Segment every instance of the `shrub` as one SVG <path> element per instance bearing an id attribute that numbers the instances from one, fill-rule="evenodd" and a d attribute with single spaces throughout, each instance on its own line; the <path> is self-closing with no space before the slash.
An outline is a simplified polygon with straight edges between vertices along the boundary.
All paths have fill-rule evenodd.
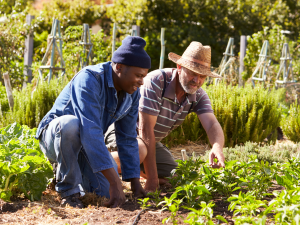
<path id="1" fill-rule="evenodd" d="M 267 161 L 270 163 L 274 162 L 278 162 L 282 163 L 287 161 L 293 157 L 297 156 L 297 155 L 300 150 L 300 145 L 287 145 L 289 144 L 275 146 L 273 145 L 261 145 L 257 143 L 247 142 L 246 141 L 245 145 L 240 146 L 236 145 L 235 147 L 224 148 L 223 151 L 226 161 L 238 160 L 240 162 L 248 162 L 249 158 L 252 157 L 257 158 L 259 162 L 262 161 Z M 205 155 L 200 157 L 203 160 L 207 161 L 208 159 L 209 151 L 207 151 Z"/>
<path id="2" fill-rule="evenodd" d="M 29 200 L 40 200 L 43 192 L 53 177 L 52 167 L 42 152 L 39 147 L 39 141 L 34 138 L 36 132 L 36 128 L 31 130 L 26 126 L 21 126 L 15 123 L 4 128 L 0 129 L 0 199 L 7 201 L 9 201 L 11 196 L 16 195 L 21 191 Z"/>
<path id="3" fill-rule="evenodd" d="M 279 99 L 282 93 L 281 91 L 271 90 L 266 90 L 258 85 L 254 88 L 249 84 L 242 88 L 221 83 L 219 85 L 204 87 L 203 88 L 207 93 L 211 100 L 213 109 L 216 116 L 223 129 L 225 138 L 225 146 L 230 147 L 249 141 L 256 142 L 261 142 L 268 137 L 269 141 L 275 141 L 277 137 L 277 133 L 276 128 L 280 125 L 281 111 L 279 107 Z M 208 143 L 206 132 L 200 123 L 196 114 L 193 113 L 188 115 L 182 125 L 177 128 L 167 137 L 162 141 L 169 147 L 179 144 L 185 144 L 187 140 L 195 141 L 198 140 L 203 140 Z"/>
<path id="4" fill-rule="evenodd" d="M 7 97 L 7 95 L 5 85 L 4 87 L 0 81 L 0 115 L 3 111 L 5 112 L 9 110 L 9 105 Z"/>
<path id="5" fill-rule="evenodd" d="M 39 123 L 44 116 L 52 107 L 56 99 L 66 84 L 66 80 L 56 79 L 52 79 L 50 83 L 46 82 L 40 82 L 38 86 L 34 91 L 33 84 L 28 84 L 26 88 L 21 91 L 13 90 L 14 102 L 14 106 L 13 111 L 9 111 L 0 113 L 1 119 L 1 125 L 2 127 L 14 122 L 16 122 L 22 125 L 26 125 L 32 128 L 37 127 Z"/>
<path id="6" fill-rule="evenodd" d="M 290 114 L 284 119 L 283 119 L 281 124 L 284 135 L 288 137 L 291 141 L 296 142 L 300 142 L 300 106 L 296 103 L 291 105 L 290 108 Z"/>

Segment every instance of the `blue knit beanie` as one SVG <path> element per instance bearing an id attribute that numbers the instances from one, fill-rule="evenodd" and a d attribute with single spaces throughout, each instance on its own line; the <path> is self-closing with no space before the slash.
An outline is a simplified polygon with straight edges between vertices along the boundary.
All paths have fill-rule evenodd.
<path id="1" fill-rule="evenodd" d="M 122 45 L 114 52 L 112 58 L 112 62 L 119 63 L 130 66 L 134 66 L 137 67 L 150 69 L 151 67 L 151 59 L 144 49 L 146 43 L 144 39 L 140 37 L 136 36 L 128 36 L 122 41 Z"/>

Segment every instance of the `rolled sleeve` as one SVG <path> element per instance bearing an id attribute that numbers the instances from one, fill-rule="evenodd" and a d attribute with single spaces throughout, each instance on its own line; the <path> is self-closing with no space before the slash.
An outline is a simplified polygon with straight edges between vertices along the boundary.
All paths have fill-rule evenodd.
<path id="1" fill-rule="evenodd" d="M 121 163 L 122 177 L 123 181 L 128 181 L 132 178 L 140 178 L 140 167 L 139 154 L 138 143 L 136 138 L 137 136 L 136 127 L 136 123 L 138 115 L 138 108 L 140 96 L 139 90 L 132 95 L 132 99 L 133 103 L 128 114 L 120 120 L 115 122 L 116 139 L 118 148 L 118 152 Z"/>
<path id="2" fill-rule="evenodd" d="M 80 121 L 80 137 L 82 145 L 88 157 L 88 159 L 94 173 L 104 170 L 108 169 L 113 168 L 113 164 L 110 157 L 109 153 L 105 145 L 103 131 L 101 127 L 101 121 L 103 117 L 103 113 L 104 109 L 102 102 L 101 92 L 103 92 L 101 84 L 92 73 L 87 70 L 83 70 L 73 81 L 71 87 L 71 100 L 75 115 Z"/>

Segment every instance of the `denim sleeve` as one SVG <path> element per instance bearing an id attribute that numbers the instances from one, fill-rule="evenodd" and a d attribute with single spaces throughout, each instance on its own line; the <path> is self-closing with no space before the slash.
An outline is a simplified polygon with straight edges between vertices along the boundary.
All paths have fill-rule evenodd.
<path id="1" fill-rule="evenodd" d="M 111 168 L 113 168 L 113 164 L 109 155 L 110 154 L 105 145 L 103 131 L 101 127 L 101 121 L 103 117 L 104 108 L 101 104 L 103 98 L 105 98 L 103 92 L 101 84 L 94 76 L 90 71 L 84 70 L 73 81 L 71 88 L 71 100 L 75 115 L 80 121 L 80 137 L 82 145 L 88 157 L 89 162 L 92 169 L 94 173 Z"/>
<path id="2" fill-rule="evenodd" d="M 129 113 L 125 117 L 120 120 L 115 122 L 116 140 L 118 148 L 119 157 L 121 162 L 122 178 L 125 181 L 129 181 L 130 178 L 140 178 L 140 165 L 139 154 L 138 143 L 136 138 L 137 136 L 136 127 L 136 123 L 138 115 L 138 108 L 140 96 L 138 89 L 132 96 L 133 100 L 133 104 L 132 105 Z"/>

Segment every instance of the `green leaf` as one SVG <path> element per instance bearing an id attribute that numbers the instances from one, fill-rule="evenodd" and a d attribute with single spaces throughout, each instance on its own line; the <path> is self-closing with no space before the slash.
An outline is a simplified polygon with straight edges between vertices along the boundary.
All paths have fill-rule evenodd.
<path id="1" fill-rule="evenodd" d="M 228 222 L 223 216 L 219 215 L 217 215 L 216 218 L 217 219 L 223 222 L 228 224 Z"/>

